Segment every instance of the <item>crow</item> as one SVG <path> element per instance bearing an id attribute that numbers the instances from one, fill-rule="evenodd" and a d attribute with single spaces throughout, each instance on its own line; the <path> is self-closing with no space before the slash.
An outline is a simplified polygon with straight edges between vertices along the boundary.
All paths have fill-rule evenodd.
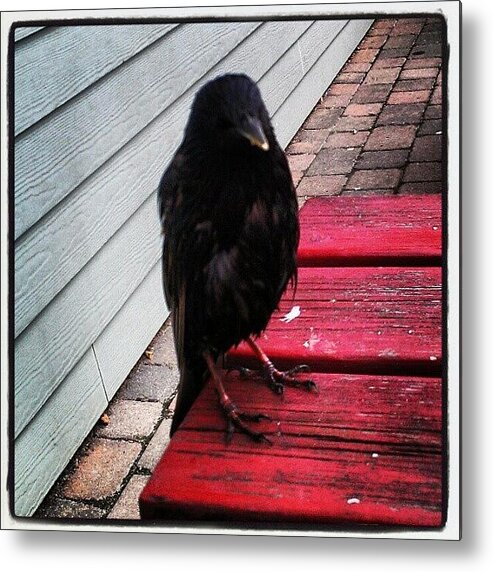
<path id="1" fill-rule="evenodd" d="M 267 416 L 244 413 L 232 402 L 224 389 L 222 374 L 216 364 L 218 357 L 245 340 L 261 362 L 264 376 L 274 391 L 281 393 L 285 382 L 310 389 L 315 387 L 313 381 L 295 378 L 296 373 L 307 370 L 306 366 L 299 366 L 288 372 L 279 372 L 253 339 L 262 333 L 288 284 L 297 280 L 296 255 L 299 238 L 297 199 L 287 159 L 276 139 L 269 115 L 257 85 L 247 75 L 227 74 L 209 81 L 196 93 L 181 144 L 161 179 L 158 191 L 158 203 L 163 239 L 162 264 L 164 296 L 171 314 L 180 378 L 171 435 L 177 430 L 210 374 L 228 423 L 227 436 L 228 442 L 235 427 L 257 441 L 269 441 L 264 434 L 251 428 L 247 421 L 257 421 Z"/>

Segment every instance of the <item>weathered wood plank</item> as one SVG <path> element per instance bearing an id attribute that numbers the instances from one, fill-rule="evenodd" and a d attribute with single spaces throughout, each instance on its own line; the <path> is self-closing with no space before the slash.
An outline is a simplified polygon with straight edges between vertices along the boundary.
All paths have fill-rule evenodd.
<path id="1" fill-rule="evenodd" d="M 35 34 L 40 31 L 45 27 L 43 26 L 27 26 L 25 27 L 20 27 L 16 28 L 14 34 L 14 38 L 16 42 L 23 39 Z"/>
<path id="2" fill-rule="evenodd" d="M 265 332 L 259 339 L 260 344 L 273 361 L 283 367 L 304 363 L 319 371 L 336 371 L 378 373 L 416 373 L 428 375 L 439 375 L 441 368 L 441 268 L 362 267 L 358 268 L 299 268 L 297 291 L 293 300 L 293 292 L 288 290 L 281 303 L 279 311 L 274 314 Z M 242 344 L 228 354 L 227 364 L 246 363 L 258 365 L 247 344 Z M 295 306 L 299 306 L 301 315 L 287 324 L 281 320 Z"/>
<path id="3" fill-rule="evenodd" d="M 127 145 L 61 203 L 43 218 L 43 224 L 34 226 L 17 241 L 15 253 L 15 336 L 19 334 L 50 301 L 96 253 L 152 192 L 156 190 L 160 176 L 180 141 L 191 101 L 197 89 L 197 85 L 174 103 L 146 129 L 140 133 Z M 288 24 L 276 22 L 261 27 L 199 81 L 199 86 L 214 76 L 232 69 L 247 73 L 258 79 L 272 66 L 298 36 L 290 36 Z M 256 59 L 251 57 L 252 52 L 271 42 L 273 47 Z M 300 34 L 310 26 L 309 22 L 299 22 L 296 28 L 296 34 Z M 73 227 L 78 229 L 76 236 L 72 231 Z"/>
<path id="4" fill-rule="evenodd" d="M 274 113 L 272 119 L 275 130 L 280 143 L 284 147 L 288 144 L 330 83 L 335 77 L 361 39 L 364 34 L 371 24 L 372 20 L 354 20 L 348 22 L 305 76 L 286 100 Z"/>
<path id="5" fill-rule="evenodd" d="M 91 260 L 17 339 L 15 345 L 15 425 L 16 435 L 24 428 L 95 340 L 160 258 L 160 231 L 156 213 L 155 197 L 151 196 L 128 221 Z"/>
<path id="6" fill-rule="evenodd" d="M 134 57 L 128 66 L 122 66 L 70 103 L 52 114 L 49 121 L 41 123 L 17 138 L 15 153 L 15 204 L 16 214 L 15 237 L 19 236 L 51 209 L 177 99 L 206 71 L 223 58 L 259 25 L 258 23 L 213 23 L 179 27 L 175 33 L 156 42 Z"/>
<path id="7" fill-rule="evenodd" d="M 18 46 L 15 51 L 15 134 L 18 134 L 107 74 L 177 26 L 176 24 L 144 25 L 58 26 L 49 28 L 46 34 L 38 38 L 34 37 Z"/>
<path id="8" fill-rule="evenodd" d="M 15 441 L 15 512 L 17 516 L 31 516 L 73 455 L 98 418 L 108 405 L 92 348 L 90 348 L 71 371 L 38 414 Z"/>
<path id="9" fill-rule="evenodd" d="M 264 421 L 258 427 L 270 435 L 273 445 L 257 444 L 244 435 L 235 434 L 229 446 L 224 445 L 225 422 L 210 383 L 204 390 L 169 445 L 141 496 L 141 512 L 144 518 L 188 520 L 214 520 L 244 522 L 283 522 L 303 526 L 345 523 L 408 526 L 440 526 L 442 519 L 441 462 L 441 380 L 436 378 L 363 376 L 315 374 L 320 394 L 287 388 L 283 397 L 273 394 L 260 379 L 242 380 L 234 373 L 227 376 L 226 388 L 233 401 L 245 411 L 261 412 L 271 416 L 273 421 Z"/>
<path id="10" fill-rule="evenodd" d="M 152 269 L 149 274 L 133 293 L 94 343 L 94 349 L 107 396 L 111 399 L 125 379 L 169 314 L 163 295 L 161 262 L 159 261 Z"/>
<path id="11" fill-rule="evenodd" d="M 308 200 L 300 211 L 301 236 L 298 252 L 298 262 L 299 266 L 358 265 L 364 266 L 375 265 L 440 265 L 442 245 L 442 224 L 441 195 L 416 196 L 376 197 L 321 197 Z"/>

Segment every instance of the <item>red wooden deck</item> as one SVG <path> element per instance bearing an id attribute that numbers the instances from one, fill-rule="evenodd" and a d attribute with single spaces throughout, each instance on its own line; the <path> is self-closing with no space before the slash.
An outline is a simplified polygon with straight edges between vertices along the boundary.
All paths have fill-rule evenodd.
<path id="1" fill-rule="evenodd" d="M 309 200 L 300 212 L 302 235 L 299 252 L 299 283 L 295 294 L 289 290 L 260 341 L 263 348 L 281 368 L 308 362 L 320 393 L 287 387 L 283 396 L 273 394 L 257 376 L 244 380 L 233 372 L 227 376 L 226 388 L 235 403 L 245 411 L 266 412 L 274 421 L 264 421 L 257 427 L 271 435 L 272 445 L 255 443 L 237 432 L 228 446 L 224 441 L 225 422 L 212 387 L 208 384 L 172 440 L 139 499 L 143 519 L 231 522 L 255 524 L 286 523 L 293 526 L 368 525 L 423 527 L 440 527 L 444 520 L 442 482 L 443 466 L 441 357 L 441 205 L 439 195 L 421 197 L 351 198 L 320 198 Z M 251 352 L 244 343 L 227 356 L 227 365 L 255 365 Z M 282 319 L 296 305 L 300 314 L 289 322 Z"/>

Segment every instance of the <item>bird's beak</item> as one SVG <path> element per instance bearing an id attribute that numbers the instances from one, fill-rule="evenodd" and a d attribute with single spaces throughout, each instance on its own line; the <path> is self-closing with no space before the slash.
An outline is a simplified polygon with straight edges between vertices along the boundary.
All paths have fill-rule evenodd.
<path id="1" fill-rule="evenodd" d="M 269 151 L 269 143 L 259 120 L 253 117 L 249 117 L 245 122 L 243 126 L 239 131 L 241 135 L 245 137 L 252 145 L 257 147 L 264 151 Z"/>

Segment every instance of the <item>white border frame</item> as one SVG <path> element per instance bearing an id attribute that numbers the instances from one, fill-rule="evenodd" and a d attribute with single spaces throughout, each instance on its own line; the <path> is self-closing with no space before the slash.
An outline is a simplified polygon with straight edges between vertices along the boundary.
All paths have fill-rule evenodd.
<path id="1" fill-rule="evenodd" d="M 10 166 L 8 162 L 7 64 L 8 38 L 11 25 L 18 21 L 124 18 L 156 18 L 251 17 L 266 18 L 280 16 L 308 16 L 316 18 L 326 16 L 343 16 L 349 18 L 368 14 L 386 16 L 397 14 L 432 13 L 444 16 L 447 24 L 449 48 L 448 97 L 448 306 L 447 322 L 448 388 L 449 498 L 447 524 L 440 530 L 365 532 L 353 531 L 259 530 L 252 528 L 228 528 L 152 526 L 112 525 L 97 521 L 93 524 L 42 522 L 30 518 L 21 519 L 11 518 L 6 487 L 9 455 L 8 428 L 8 322 L 2 318 L 0 333 L 1 395 L 1 524 L 2 529 L 134 532 L 258 535 L 364 538 L 426 539 L 460 540 L 460 445 L 461 437 L 460 414 L 460 179 L 460 88 L 460 2 L 455 0 L 444 2 L 413 2 L 329 4 L 195 7 L 128 9 L 66 10 L 13 12 L 3 12 L 1 23 L 1 164 L 8 167 L 1 170 L 1 193 L 0 232 L 1 244 L 0 303 L 2 309 L 8 309 L 8 179 Z"/>

